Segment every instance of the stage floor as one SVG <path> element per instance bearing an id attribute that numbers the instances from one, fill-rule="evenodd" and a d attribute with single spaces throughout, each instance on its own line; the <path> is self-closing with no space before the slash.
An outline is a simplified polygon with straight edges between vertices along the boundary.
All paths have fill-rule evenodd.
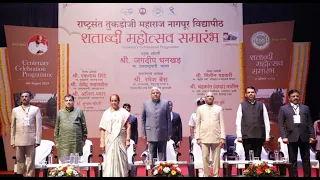
<path id="1" fill-rule="evenodd" d="M 141 177 L 145 177 L 145 169 L 142 167 L 138 167 L 138 176 Z M 3 175 L 9 175 L 14 174 L 13 171 L 0 171 L 0 176 Z M 182 166 L 181 168 L 180 166 L 180 168 L 185 176 L 188 176 L 187 172 L 187 167 Z M 298 173 L 299 177 L 303 177 L 303 170 L 302 168 L 298 168 Z M 312 169 L 312 177 L 317 177 L 316 174 L 316 170 L 314 169 Z M 94 173 L 93 168 L 90 173 L 91 177 L 95 176 L 94 175 Z M 84 175 L 86 178 L 86 171 L 81 171 Z M 220 177 L 222 177 L 222 169 L 220 169 Z M 233 168 L 233 174 L 236 174 L 235 168 Z M 42 172 L 40 172 L 40 177 L 43 177 Z"/>

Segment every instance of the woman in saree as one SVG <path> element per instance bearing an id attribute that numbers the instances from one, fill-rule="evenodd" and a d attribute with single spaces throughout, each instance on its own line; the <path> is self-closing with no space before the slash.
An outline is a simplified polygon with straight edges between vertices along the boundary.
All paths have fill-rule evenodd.
<path id="1" fill-rule="evenodd" d="M 110 96 L 110 103 L 111 107 L 106 110 L 103 114 L 99 125 L 100 129 L 100 148 L 105 151 L 105 155 L 103 165 L 103 177 L 128 177 L 128 170 L 127 149 L 130 144 L 130 122 L 129 118 L 130 114 L 126 109 L 119 107 L 120 100 L 119 96 L 115 94 Z"/>

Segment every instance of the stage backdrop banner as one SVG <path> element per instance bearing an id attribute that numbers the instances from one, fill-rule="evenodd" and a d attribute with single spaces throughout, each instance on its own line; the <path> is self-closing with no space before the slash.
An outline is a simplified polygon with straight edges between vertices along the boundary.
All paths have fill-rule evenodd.
<path id="1" fill-rule="evenodd" d="M 22 26 L 12 26 L 4 25 L 5 31 L 9 60 L 10 58 L 9 64 L 10 76 L 12 87 L 14 106 L 20 106 L 19 92 L 23 90 L 27 90 L 31 91 L 34 97 L 30 103 L 39 107 L 40 107 L 43 118 L 43 126 L 48 127 L 54 127 L 57 109 L 56 103 L 57 104 L 56 96 L 57 92 L 57 70 L 58 48 L 58 30 L 53 28 L 24 27 Z"/>
<path id="2" fill-rule="evenodd" d="M 279 137 L 279 128 L 277 123 L 279 110 L 280 108 L 285 102 L 287 91 L 288 82 L 290 77 L 290 68 L 292 49 L 292 42 L 294 26 L 294 21 L 286 21 L 284 22 L 280 22 L 257 24 L 244 25 L 244 57 L 246 84 L 248 86 L 254 86 L 257 90 L 257 100 L 263 101 L 267 108 L 270 121 L 271 121 L 271 133 L 275 138 Z M 275 147 L 277 144 L 277 138 L 273 142 Z"/>
<path id="3" fill-rule="evenodd" d="M 196 98 L 204 96 L 205 92 L 210 91 L 214 92 L 216 104 L 223 106 L 227 134 L 235 134 L 235 120 L 237 107 L 239 103 L 239 51 L 238 44 L 242 42 L 243 23 L 242 16 L 242 4 L 235 3 L 203 4 L 159 4 L 150 3 L 146 4 L 132 3 L 121 4 L 117 3 L 94 3 L 90 4 L 78 3 L 69 3 L 67 4 L 59 4 L 59 37 L 61 61 L 66 62 L 64 66 L 69 68 L 61 81 L 62 92 L 68 91 L 76 96 L 76 105 L 84 110 L 88 123 L 89 137 L 98 138 L 100 135 L 98 129 L 103 111 L 110 107 L 109 96 L 114 93 L 119 95 L 121 100 L 121 106 L 125 103 L 130 103 L 132 108 L 131 114 L 138 117 L 140 132 L 141 128 L 141 110 L 143 101 L 151 98 L 151 87 L 156 86 L 161 88 L 162 98 L 173 101 L 173 111 L 179 113 L 182 119 L 184 137 L 189 136 L 188 122 L 191 114 L 196 110 Z"/>
<path id="4" fill-rule="evenodd" d="M 251 85 L 258 89 L 257 97 L 264 100 L 269 112 L 269 116 L 271 120 L 277 122 L 277 117 L 279 109 L 285 102 L 285 97 L 287 92 L 287 88 L 289 76 L 292 50 L 292 41 L 294 26 L 294 21 L 287 21 L 283 22 L 280 22 L 257 24 L 244 25 L 244 59 L 246 67 L 245 66 L 246 85 Z"/>

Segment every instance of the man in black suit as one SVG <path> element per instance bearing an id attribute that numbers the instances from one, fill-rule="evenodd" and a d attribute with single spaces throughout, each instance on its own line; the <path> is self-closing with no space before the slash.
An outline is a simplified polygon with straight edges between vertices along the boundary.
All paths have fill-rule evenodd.
<path id="1" fill-rule="evenodd" d="M 303 104 L 299 104 L 300 94 L 298 90 L 293 89 L 288 92 L 289 101 L 290 103 L 281 107 L 279 113 L 278 122 L 283 143 L 288 144 L 289 162 L 293 165 L 294 176 L 297 177 L 297 158 L 298 148 L 300 148 L 300 153 L 303 165 L 304 177 L 311 177 L 310 152 L 310 148 L 309 143 L 315 142 L 315 136 L 313 124 L 310 113 L 309 107 Z"/>
<path id="2" fill-rule="evenodd" d="M 181 119 L 179 114 L 172 111 L 173 107 L 173 104 L 170 100 L 169 102 L 170 112 L 172 123 L 172 135 L 171 139 L 174 141 L 176 146 L 179 147 L 180 147 L 180 144 L 182 140 L 182 124 Z"/>
<path id="3" fill-rule="evenodd" d="M 135 142 L 134 147 L 136 148 L 138 141 L 138 124 L 137 117 L 136 117 L 132 115 L 130 115 L 129 118 L 130 118 L 131 130 L 131 134 L 130 139 L 131 139 Z M 127 110 L 129 112 L 131 112 L 131 105 L 127 103 L 126 102 L 123 106 L 123 108 Z"/>

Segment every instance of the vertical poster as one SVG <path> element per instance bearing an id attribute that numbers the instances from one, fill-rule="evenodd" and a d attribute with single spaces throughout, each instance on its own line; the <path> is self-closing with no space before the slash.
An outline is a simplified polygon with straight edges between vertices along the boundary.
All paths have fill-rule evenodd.
<path id="1" fill-rule="evenodd" d="M 14 106 L 20 106 L 20 100 L 19 93 L 23 90 L 29 90 L 33 94 L 33 98 L 30 104 L 40 107 L 43 120 L 43 126 L 46 128 L 53 128 L 55 123 L 57 108 L 57 70 L 58 48 L 58 30 L 54 28 L 25 27 L 21 26 L 14 26 L 4 25 L 9 59 L 9 65 L 12 88 L 14 99 Z"/>

